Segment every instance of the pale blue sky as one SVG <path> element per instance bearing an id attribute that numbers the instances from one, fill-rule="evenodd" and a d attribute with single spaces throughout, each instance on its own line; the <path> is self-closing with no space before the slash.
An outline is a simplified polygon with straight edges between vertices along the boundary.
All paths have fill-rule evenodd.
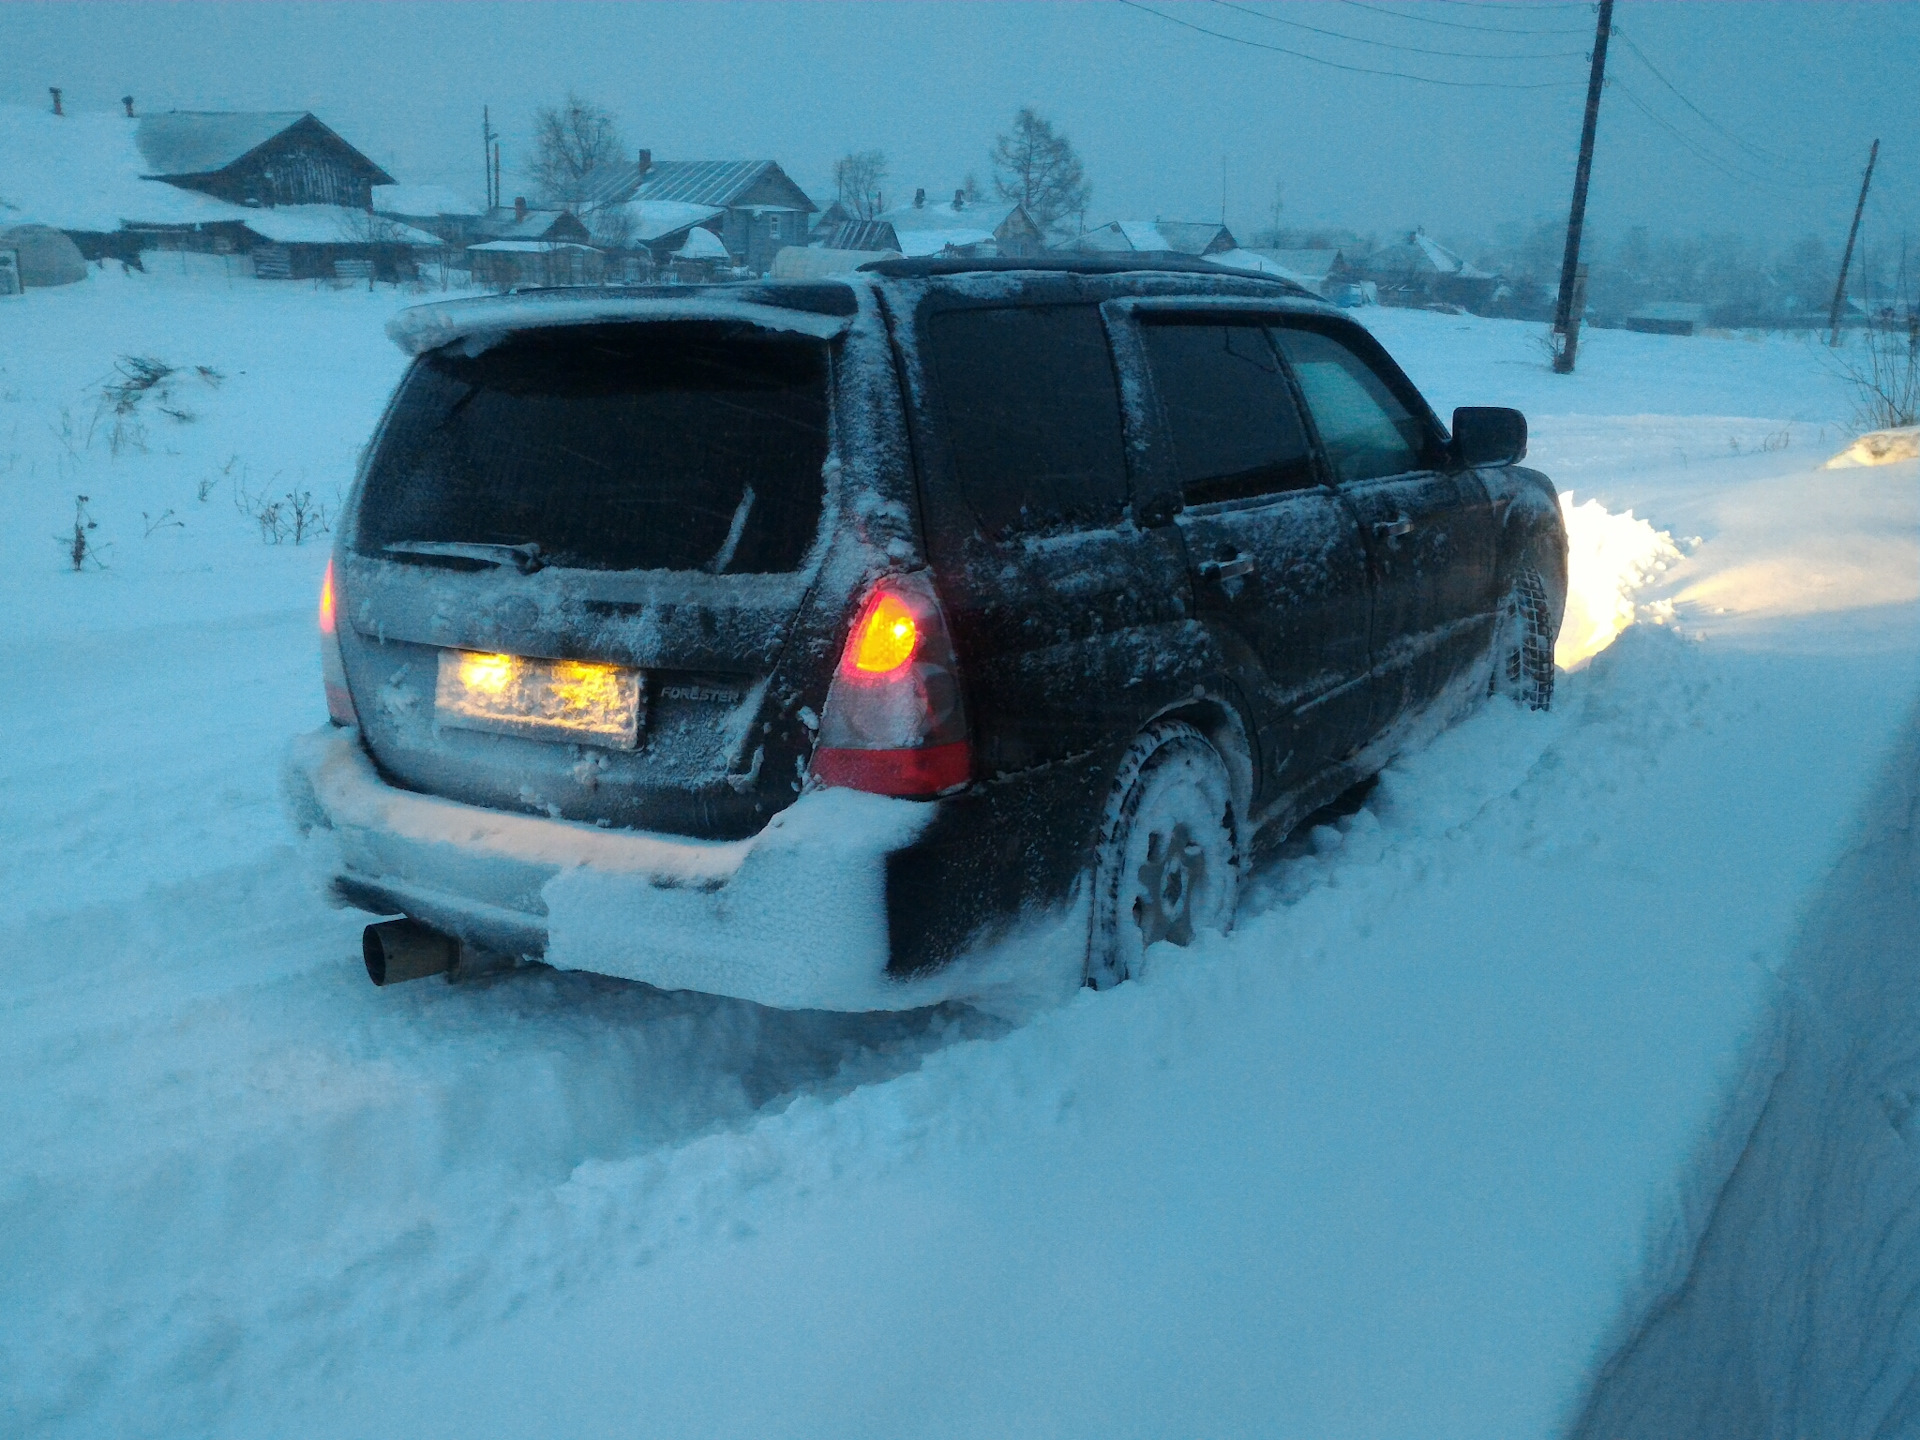
<path id="1" fill-rule="evenodd" d="M 1588 5 L 1406 0 L 1286 3 L 1143 0 L 1180 21 L 1353 64 L 1458 79 L 1565 83 L 1552 89 L 1447 88 L 1343 71 L 1206 35 L 1111 0 L 1047 4 L 521 4 L 17 3 L 0 4 L 0 100 L 39 105 L 57 83 L 75 108 L 108 109 L 130 90 L 142 108 L 310 108 L 403 179 L 447 182 L 481 195 L 479 107 L 491 104 L 511 169 L 523 153 L 531 109 L 572 87 L 616 111 L 628 141 L 663 158 L 775 157 L 824 205 L 832 158 L 850 148 L 880 147 L 891 158 L 890 194 L 950 189 L 970 169 L 987 178 L 987 146 L 1018 105 L 1033 102 L 1078 143 L 1095 189 L 1090 218 L 1217 218 L 1225 167 L 1228 220 L 1249 230 L 1262 223 L 1277 178 L 1292 222 L 1332 221 L 1381 232 L 1422 223 L 1435 234 L 1490 233 L 1498 222 L 1565 217 L 1593 19 Z M 1608 233 L 1636 223 L 1679 232 L 1741 230 L 1772 244 L 1810 229 L 1841 238 L 1870 139 L 1884 140 L 1869 237 L 1896 246 L 1904 226 L 1920 249 L 1920 4 L 1739 4 L 1621 3 L 1616 24 L 1723 133 L 1694 112 L 1616 40 L 1594 178 L 1593 221 Z M 1524 63 L 1415 54 L 1418 48 L 1551 54 Z M 1407 51 L 1350 43 L 1300 26 L 1389 41 Z"/>

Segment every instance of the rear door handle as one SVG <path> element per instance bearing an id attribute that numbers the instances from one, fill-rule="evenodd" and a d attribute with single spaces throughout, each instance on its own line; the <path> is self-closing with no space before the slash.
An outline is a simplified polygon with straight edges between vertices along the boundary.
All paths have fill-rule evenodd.
<path id="1" fill-rule="evenodd" d="M 1413 521 L 1408 517 L 1403 515 L 1394 520 L 1373 523 L 1372 532 L 1379 538 L 1389 540 L 1400 538 L 1410 533 L 1413 528 Z"/>
<path id="2" fill-rule="evenodd" d="M 1248 576 L 1257 568 L 1257 562 L 1252 555 L 1242 552 L 1227 560 L 1204 560 L 1198 568 L 1202 577 L 1210 580 L 1223 581 Z"/>

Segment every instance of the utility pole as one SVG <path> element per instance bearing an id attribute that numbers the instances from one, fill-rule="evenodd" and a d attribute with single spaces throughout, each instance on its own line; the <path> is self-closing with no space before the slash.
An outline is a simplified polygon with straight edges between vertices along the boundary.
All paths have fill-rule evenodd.
<path id="1" fill-rule="evenodd" d="M 1867 195 L 1876 161 L 1879 142 L 1877 137 L 1873 142 L 1848 237 L 1830 312 L 1830 347 L 1838 345 L 1847 278 Z"/>
<path id="2" fill-rule="evenodd" d="M 483 105 L 483 175 L 488 209 L 496 208 L 499 202 L 494 160 L 496 133 L 491 128 L 489 107 Z"/>
<path id="3" fill-rule="evenodd" d="M 1560 341 L 1553 360 L 1554 373 L 1567 374 L 1574 370 L 1580 316 L 1576 292 L 1584 289 L 1579 282 L 1580 252 L 1599 105 L 1605 77 L 1605 63 L 1610 35 L 1613 0 L 1599 0 L 1596 34 L 1592 53 L 1590 76 L 1554 326 Z"/>

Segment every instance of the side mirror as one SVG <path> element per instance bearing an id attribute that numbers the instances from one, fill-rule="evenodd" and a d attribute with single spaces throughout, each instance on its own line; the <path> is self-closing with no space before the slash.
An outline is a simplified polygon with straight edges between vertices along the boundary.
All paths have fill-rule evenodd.
<path id="1" fill-rule="evenodd" d="M 1451 455 L 1456 466 L 1462 468 L 1505 465 L 1524 459 L 1527 453 L 1528 429 L 1525 416 L 1518 410 L 1500 407 L 1461 407 L 1454 410 Z"/>

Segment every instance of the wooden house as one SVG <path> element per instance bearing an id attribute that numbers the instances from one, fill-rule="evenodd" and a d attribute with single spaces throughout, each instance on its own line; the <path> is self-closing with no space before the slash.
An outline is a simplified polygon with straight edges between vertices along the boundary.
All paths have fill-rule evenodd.
<path id="1" fill-rule="evenodd" d="M 174 111 L 142 117 L 136 121 L 135 138 L 146 167 L 144 176 L 244 207 L 323 204 L 371 211 L 373 186 L 394 184 L 392 177 L 309 112 L 222 112 Z"/>
<path id="2" fill-rule="evenodd" d="M 1035 255 L 1045 250 L 1042 234 L 1020 203 L 968 200 L 963 190 L 954 190 L 951 201 L 929 203 L 925 189 L 917 189 L 912 204 L 887 211 L 869 222 L 850 219 L 837 226 L 825 242 L 829 248 L 853 251 L 896 251 L 907 256 L 954 255 L 972 258 Z"/>
<path id="3" fill-rule="evenodd" d="M 635 162 L 604 167 L 589 178 L 579 208 L 584 214 L 633 202 L 673 202 L 716 209 L 724 213 L 711 226 L 735 267 L 764 275 L 780 248 L 807 243 L 809 219 L 819 208 L 772 160 L 720 161 L 654 161 L 649 150 L 640 150 Z"/>
<path id="4" fill-rule="evenodd" d="M 1166 253 L 1205 257 L 1240 249 L 1239 243 L 1226 226 L 1209 222 L 1175 221 L 1156 219 L 1151 221 L 1114 221 L 1087 231 L 1056 246 L 1057 250 L 1074 253 Z"/>

